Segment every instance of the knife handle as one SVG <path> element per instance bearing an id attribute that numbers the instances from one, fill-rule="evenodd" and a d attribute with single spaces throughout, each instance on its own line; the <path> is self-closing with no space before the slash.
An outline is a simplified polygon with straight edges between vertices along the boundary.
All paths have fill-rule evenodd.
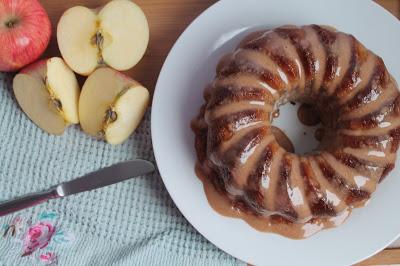
<path id="1" fill-rule="evenodd" d="M 0 217 L 3 216 L 16 212 L 20 210 L 34 206 L 45 202 L 51 199 L 59 198 L 59 194 L 58 196 L 56 189 L 52 188 L 52 189 L 45 191 L 37 193 L 31 194 L 12 200 L 1 203 L 0 204 Z"/>

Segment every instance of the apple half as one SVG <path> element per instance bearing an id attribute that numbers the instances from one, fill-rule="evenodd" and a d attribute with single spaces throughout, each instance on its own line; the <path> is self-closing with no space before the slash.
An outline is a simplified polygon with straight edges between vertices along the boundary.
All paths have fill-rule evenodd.
<path id="1" fill-rule="evenodd" d="M 26 115 L 39 127 L 50 134 L 61 135 L 69 124 L 79 124 L 78 105 L 80 89 L 75 75 L 62 59 L 54 56 L 53 58 L 41 60 L 28 66 L 15 76 L 13 82 L 13 90 L 18 103 Z"/>
<path id="2" fill-rule="evenodd" d="M 138 63 L 146 51 L 149 40 L 149 29 L 147 20 L 145 15 L 139 6 L 128 0 L 115 0 L 108 3 L 102 8 L 94 10 L 81 6 L 76 6 L 69 9 L 62 15 L 57 27 L 57 38 L 59 49 L 65 61 L 75 72 L 86 76 L 90 74 L 97 68 L 103 66 L 108 66 L 117 70 L 126 70 L 131 68 Z"/>
<path id="3" fill-rule="evenodd" d="M 111 144 L 120 144 L 130 136 L 140 123 L 148 107 L 150 98 L 148 90 L 140 84 L 129 77 L 121 73 L 110 68 L 99 68 L 92 73 L 84 83 L 79 101 L 79 114 L 81 126 L 84 131 L 90 135 L 99 138 L 104 139 Z"/>

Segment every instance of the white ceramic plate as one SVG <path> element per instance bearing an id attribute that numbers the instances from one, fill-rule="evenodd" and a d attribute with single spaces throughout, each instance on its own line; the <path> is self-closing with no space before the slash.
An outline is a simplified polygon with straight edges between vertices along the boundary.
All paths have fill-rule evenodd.
<path id="1" fill-rule="evenodd" d="M 246 33 L 257 28 L 273 27 L 285 24 L 327 24 L 354 35 L 370 49 L 383 57 L 387 66 L 396 79 L 400 81 L 400 23 L 386 11 L 371 1 L 341 0 L 318 1 L 312 0 L 295 1 L 285 0 L 248 0 L 244 1 L 224 0 L 214 5 L 197 18 L 186 30 L 175 44 L 166 61 L 159 77 L 154 97 L 152 112 L 152 137 L 155 155 L 160 173 L 169 192 L 177 206 L 186 218 L 200 233 L 217 246 L 233 256 L 250 263 L 260 265 L 349 265 L 367 258 L 385 247 L 398 237 L 400 232 L 400 189 L 399 166 L 394 170 L 379 187 L 368 207 L 355 210 L 346 223 L 337 228 L 323 231 L 305 240 L 292 240 L 274 234 L 257 232 L 241 220 L 223 217 L 216 213 L 208 204 L 201 183 L 193 172 L 196 159 L 193 145 L 194 136 L 189 127 L 191 119 L 196 115 L 202 102 L 202 92 L 206 84 L 213 79 L 217 62 L 224 53 L 231 51 Z M 288 112 L 283 112 L 278 124 L 285 129 L 290 137 L 294 137 L 295 127 L 289 127 L 297 119 Z"/>

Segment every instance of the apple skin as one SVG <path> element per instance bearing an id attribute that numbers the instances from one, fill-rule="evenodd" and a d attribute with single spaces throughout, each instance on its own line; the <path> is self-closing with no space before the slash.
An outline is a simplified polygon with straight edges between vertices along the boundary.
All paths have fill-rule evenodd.
<path id="1" fill-rule="evenodd" d="M 45 59 L 41 59 L 23 68 L 19 73 L 24 74 L 31 74 L 35 72 L 39 73 L 43 73 L 42 68 L 46 67 L 46 64 L 49 59 L 47 58 L 43 58 Z"/>
<path id="2" fill-rule="evenodd" d="M 0 0 L 0 71 L 10 72 L 15 71 L 35 61 L 45 50 L 49 44 L 51 33 L 51 24 L 48 16 L 45 10 L 37 0 Z"/>

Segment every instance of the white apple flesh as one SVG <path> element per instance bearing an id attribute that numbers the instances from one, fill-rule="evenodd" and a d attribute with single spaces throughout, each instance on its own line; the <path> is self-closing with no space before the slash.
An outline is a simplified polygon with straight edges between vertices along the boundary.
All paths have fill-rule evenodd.
<path id="1" fill-rule="evenodd" d="M 116 118 L 114 122 L 109 123 L 105 131 L 105 138 L 109 143 L 114 144 L 118 144 L 129 137 L 134 130 L 136 129 L 143 117 L 148 106 L 149 98 L 149 94 L 147 90 L 140 86 L 138 87 L 134 87 L 127 90 L 122 94 L 118 98 L 115 103 L 112 110 L 117 116 L 113 118 L 111 113 L 111 119 Z"/>
<path id="2" fill-rule="evenodd" d="M 98 10 L 94 10 L 79 6 L 68 9 L 61 17 L 57 27 L 57 39 L 59 48 L 62 55 L 67 64 L 76 72 L 82 75 L 90 75 L 95 69 L 106 65 L 117 70 L 126 70 L 137 64 L 143 56 L 146 50 L 149 40 L 149 29 L 147 20 L 145 15 L 139 6 L 128 0 L 114 0 L 105 5 L 104 7 Z"/>
<path id="3" fill-rule="evenodd" d="M 78 108 L 79 95 L 80 91 L 78 83 L 74 73 L 64 62 L 61 58 L 53 57 L 55 58 L 45 59 L 31 65 L 24 69 L 14 78 L 13 83 L 14 94 L 21 108 L 30 119 L 39 127 L 50 134 L 61 135 L 69 124 L 74 124 L 79 123 Z"/>
<path id="4" fill-rule="evenodd" d="M 145 113 L 149 103 L 149 91 L 137 82 L 121 73 L 109 68 L 99 68 L 90 75 L 83 86 L 79 102 L 79 114 L 81 126 L 84 131 L 90 135 L 100 138 L 104 138 L 108 143 L 115 144 L 119 144 L 125 141 L 134 131 L 140 123 Z"/>
<path id="5" fill-rule="evenodd" d="M 51 33 L 51 26 L 49 18 L 46 12 L 37 0 L 0 0 L 0 71 L 7 71 L 5 72 L 15 71 L 35 61 L 44 51 L 48 45 Z"/>

